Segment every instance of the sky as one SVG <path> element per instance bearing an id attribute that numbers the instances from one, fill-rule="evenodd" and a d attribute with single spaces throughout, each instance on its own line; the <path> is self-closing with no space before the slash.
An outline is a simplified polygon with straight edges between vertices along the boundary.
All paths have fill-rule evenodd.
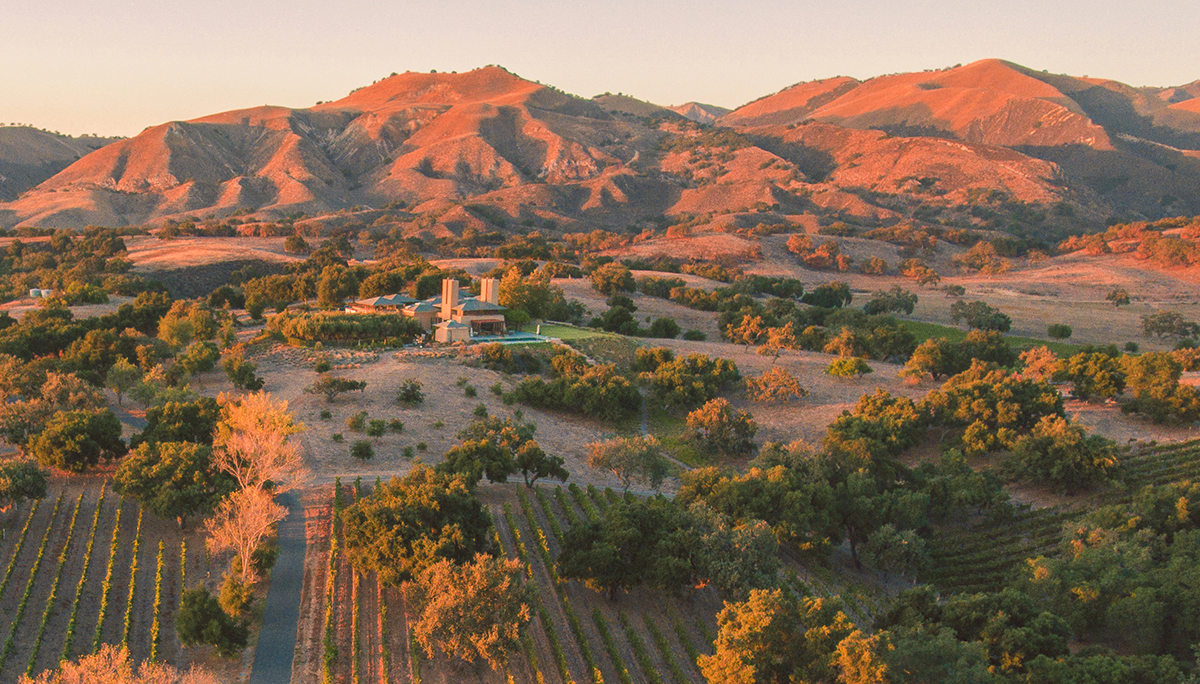
<path id="1" fill-rule="evenodd" d="M 396 71 L 462 71 L 498 63 L 521 76 L 582 96 L 619 92 L 664 105 L 698 101 L 733 108 L 798 82 L 841 75 L 858 77 L 941 68 L 994 56 L 1055 73 L 1108 78 L 1133 85 L 1171 86 L 1200 79 L 1195 33 L 1200 26 L 1200 3 L 1195 0 L 1055 0 L 891 0 L 886 2 L 785 0 L 521 0 L 517 1 L 441 0 L 12 0 L 0 13 L 5 30 L 0 46 L 0 123 L 22 123 L 70 134 L 133 135 L 150 125 L 263 104 L 302 107 L 337 98 Z"/>

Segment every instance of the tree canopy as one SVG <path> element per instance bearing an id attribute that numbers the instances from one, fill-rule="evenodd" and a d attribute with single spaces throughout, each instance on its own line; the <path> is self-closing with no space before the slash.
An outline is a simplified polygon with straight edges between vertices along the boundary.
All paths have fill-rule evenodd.
<path id="1" fill-rule="evenodd" d="M 221 500 L 236 489 L 237 483 L 233 477 L 215 467 L 210 446 L 188 442 L 157 442 L 144 442 L 123 459 L 114 476 L 114 488 L 119 494 L 136 499 L 143 507 L 161 518 L 176 519 L 182 528 L 190 516 L 204 516 L 210 514 Z"/>
<path id="2" fill-rule="evenodd" d="M 343 515 L 347 555 L 359 572 L 377 571 L 383 583 L 395 586 L 415 578 L 423 570 L 441 560 L 464 563 L 474 558 L 476 553 L 491 551 L 490 518 L 472 492 L 468 479 L 461 475 L 450 475 L 419 467 L 402 477 L 383 483 L 373 492 L 345 510 Z"/>
<path id="3" fill-rule="evenodd" d="M 45 428 L 30 441 L 29 450 L 41 464 L 63 470 L 79 473 L 98 463 L 101 458 L 109 460 L 126 454 L 127 448 L 121 437 L 121 425 L 112 411 L 96 412 L 70 411 L 56 414 L 46 424 Z"/>
<path id="4" fill-rule="evenodd" d="M 535 588 L 525 582 L 525 567 L 518 559 L 498 559 L 485 554 L 479 554 L 461 565 L 443 559 L 425 568 L 407 590 L 407 597 L 415 608 L 416 617 L 410 627 L 416 642 L 430 659 L 440 652 L 470 664 L 483 659 L 494 671 L 504 667 L 510 654 L 518 649 L 522 631 L 532 618 L 532 607 L 536 598 Z"/>

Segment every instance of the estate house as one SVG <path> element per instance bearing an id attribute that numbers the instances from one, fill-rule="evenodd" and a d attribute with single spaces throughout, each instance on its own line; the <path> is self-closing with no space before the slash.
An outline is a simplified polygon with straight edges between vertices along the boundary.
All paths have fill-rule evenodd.
<path id="1" fill-rule="evenodd" d="M 499 304 L 499 278 L 481 278 L 480 283 L 480 295 L 476 296 L 461 292 L 458 279 L 443 279 L 441 296 L 419 301 L 402 294 L 387 295 L 355 301 L 347 305 L 347 311 L 359 313 L 399 313 L 417 319 L 427 332 L 433 333 L 435 341 L 443 343 L 466 341 L 475 336 L 503 334 L 506 330 L 504 314 L 505 308 Z"/>

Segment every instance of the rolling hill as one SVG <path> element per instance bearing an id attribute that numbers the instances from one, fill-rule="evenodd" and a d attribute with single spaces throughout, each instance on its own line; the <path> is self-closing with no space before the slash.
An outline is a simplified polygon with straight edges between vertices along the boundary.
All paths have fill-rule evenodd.
<path id="1" fill-rule="evenodd" d="M 22 193 L 56 174 L 78 159 L 110 143 L 115 139 L 90 136 L 73 137 L 26 126 L 0 126 L 0 202 L 15 199 Z"/>
<path id="2" fill-rule="evenodd" d="M 461 74 L 395 74 L 339 99 L 303 109 L 266 106 L 161 124 L 87 154 L 17 198 L 0 204 L 0 225 L 125 225 L 253 211 L 264 220 L 303 213 L 313 217 L 365 207 L 388 208 L 381 224 L 434 234 L 523 224 L 577 230 L 630 226 L 657 216 L 733 214 L 739 224 L 774 223 L 802 213 L 868 225 L 939 219 L 957 225 L 1010 229 L 1008 214 L 1032 204 L 1053 222 L 1051 208 L 1071 205 L 1060 215 L 1097 224 L 1110 215 L 1157 216 L 1200 211 L 1200 82 L 1174 88 L 1133 88 L 1116 82 L 1047 74 L 999 60 L 987 60 L 951 69 L 884 76 L 864 81 L 843 77 L 799 84 L 731 111 L 695 103 L 668 108 L 620 94 L 581 99 L 491 66 Z"/>

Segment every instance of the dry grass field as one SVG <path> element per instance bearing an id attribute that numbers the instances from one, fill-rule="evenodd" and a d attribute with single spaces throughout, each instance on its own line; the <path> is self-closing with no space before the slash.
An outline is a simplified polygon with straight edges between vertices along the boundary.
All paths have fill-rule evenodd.
<path id="1" fill-rule="evenodd" d="M 232 237 L 228 238 L 198 237 L 182 237 L 166 241 L 151 236 L 125 237 L 130 259 L 134 264 L 136 272 L 147 272 L 177 269 L 194 266 L 201 266 L 230 261 L 257 260 L 290 263 L 302 260 L 302 258 L 286 253 L 283 248 L 284 238 Z"/>

